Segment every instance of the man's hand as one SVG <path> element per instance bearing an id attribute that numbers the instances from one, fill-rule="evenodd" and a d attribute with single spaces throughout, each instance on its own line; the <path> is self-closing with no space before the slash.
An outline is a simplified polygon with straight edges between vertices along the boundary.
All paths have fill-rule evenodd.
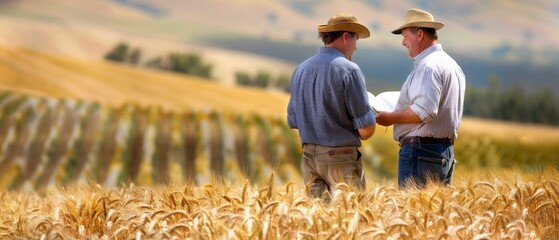
<path id="1" fill-rule="evenodd" d="M 374 133 L 376 128 L 376 126 L 374 123 L 373 125 L 363 128 L 359 128 L 358 131 L 359 135 L 361 140 L 366 140 L 370 138 Z"/>
<path id="2" fill-rule="evenodd" d="M 421 119 L 410 109 L 412 108 L 406 108 L 406 109 L 398 111 L 392 112 L 378 112 L 376 118 L 377 124 L 381 125 L 382 126 L 388 126 L 392 125 L 396 123 L 400 124 L 403 123 L 417 123 L 421 122 Z"/>
<path id="3" fill-rule="evenodd" d="M 390 112 L 378 112 L 376 116 L 376 120 L 377 124 L 378 124 L 382 126 L 389 126 L 395 123 L 391 120 Z"/>

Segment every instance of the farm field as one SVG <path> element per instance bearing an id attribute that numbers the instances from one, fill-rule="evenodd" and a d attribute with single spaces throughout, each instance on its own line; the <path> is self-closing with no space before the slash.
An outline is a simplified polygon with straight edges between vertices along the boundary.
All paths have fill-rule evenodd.
<path id="1" fill-rule="evenodd" d="M 559 235 L 558 221 L 559 187 L 558 171 L 554 170 L 538 174 L 518 174 L 514 171 L 504 171 L 474 179 L 462 173 L 455 185 L 449 187 L 431 186 L 424 190 L 397 190 L 391 182 L 370 182 L 365 192 L 354 192 L 346 186 L 341 186 L 328 205 L 319 199 L 307 198 L 301 182 L 277 183 L 273 174 L 267 183 L 255 185 L 240 180 L 229 182 L 217 181 L 202 185 L 135 186 L 131 184 L 115 188 L 106 188 L 96 184 L 88 184 L 55 189 L 43 192 L 1 192 L 0 237 L 8 239 L 128 239 L 132 238 L 139 239 L 556 239 Z"/>
<path id="2" fill-rule="evenodd" d="M 238 88 L 228 85 L 216 84 L 210 80 L 126 65 L 116 64 L 105 61 L 83 60 L 50 54 L 27 49 L 0 48 L 0 90 L 10 90 L 33 96 L 89 102 L 94 102 L 114 108 L 129 104 L 134 104 L 142 107 L 155 106 L 167 111 L 234 111 L 238 113 L 254 113 L 279 117 L 285 114 L 288 98 L 287 94 L 253 89 Z M 252 101 L 257 98 L 261 101 Z"/>
<path id="3" fill-rule="evenodd" d="M 425 190 L 398 190 L 395 182 L 398 146 L 391 138 L 391 128 L 379 127 L 374 137 L 362 144 L 368 184 L 364 192 L 354 192 L 342 185 L 330 204 L 306 197 L 299 170 L 300 148 L 296 131 L 287 128 L 284 117 L 288 96 L 277 92 L 226 86 L 199 79 L 103 62 L 78 61 L 25 50 L 0 49 L 0 152 L 0 239 L 126 239 L 260 239 L 264 238 L 331 239 L 367 238 L 378 239 L 555 239 L 559 237 L 559 185 L 558 162 L 559 128 L 465 118 L 455 149 L 458 162 L 454 185 L 449 187 L 431 185 Z"/>

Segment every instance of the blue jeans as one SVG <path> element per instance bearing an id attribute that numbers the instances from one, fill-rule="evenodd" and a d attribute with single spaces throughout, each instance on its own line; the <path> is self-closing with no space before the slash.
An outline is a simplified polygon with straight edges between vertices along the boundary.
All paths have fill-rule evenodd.
<path id="1" fill-rule="evenodd" d="M 452 184 L 453 171 L 455 163 L 453 145 L 449 143 L 447 144 L 423 144 L 420 142 L 415 142 L 401 145 L 399 153 L 398 176 L 398 182 L 399 188 L 404 188 L 408 184 L 412 182 L 419 188 L 424 188 L 429 180 L 431 180 L 436 183 L 441 183 L 445 185 Z"/>

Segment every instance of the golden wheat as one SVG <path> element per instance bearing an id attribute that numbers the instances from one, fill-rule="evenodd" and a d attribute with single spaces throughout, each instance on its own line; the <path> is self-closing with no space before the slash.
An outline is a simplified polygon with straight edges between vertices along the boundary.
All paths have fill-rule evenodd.
<path id="1" fill-rule="evenodd" d="M 251 184 L 247 181 L 222 182 L 217 181 L 201 186 L 188 184 L 151 187 L 128 185 L 117 188 L 105 188 L 95 184 L 89 185 L 82 184 L 62 189 L 51 189 L 44 193 L 24 192 L 0 192 L 0 238 L 65 238 L 86 239 L 97 238 L 120 239 L 124 238 L 177 239 L 352 239 L 360 238 L 377 239 L 551 239 L 559 237 L 558 171 L 550 170 L 539 175 L 540 181 L 528 180 L 535 177 L 527 175 L 517 175 L 515 181 L 508 181 L 507 176 L 493 175 L 475 181 L 469 178 L 461 178 L 452 186 L 445 187 L 432 184 L 422 190 L 413 189 L 399 190 L 391 184 L 380 183 L 372 184 L 364 191 L 357 191 L 346 185 L 339 186 L 333 195 L 330 203 L 307 197 L 304 184 L 292 182 L 282 185 L 278 184 L 277 175 L 271 174 L 267 182 L 260 185 Z"/>

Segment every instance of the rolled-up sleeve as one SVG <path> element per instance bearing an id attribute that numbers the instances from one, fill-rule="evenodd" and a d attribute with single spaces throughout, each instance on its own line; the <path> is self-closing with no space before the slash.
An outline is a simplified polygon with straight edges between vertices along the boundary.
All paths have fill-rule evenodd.
<path id="1" fill-rule="evenodd" d="M 292 101 L 289 101 L 287 112 L 287 118 L 288 126 L 293 129 L 298 129 L 296 118 L 296 116 L 295 112 L 293 108 L 293 104 Z"/>
<path id="2" fill-rule="evenodd" d="M 370 109 L 365 115 L 357 118 L 354 118 L 352 119 L 353 123 L 355 129 L 362 128 L 376 124 L 376 113 Z"/>

